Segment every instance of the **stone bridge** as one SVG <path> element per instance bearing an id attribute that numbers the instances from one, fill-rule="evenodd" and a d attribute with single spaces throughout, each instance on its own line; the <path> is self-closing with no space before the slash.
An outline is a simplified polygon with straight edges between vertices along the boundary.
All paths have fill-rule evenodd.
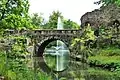
<path id="1" fill-rule="evenodd" d="M 69 49 L 70 51 L 70 56 L 72 57 L 78 54 L 79 54 L 80 50 L 79 52 L 80 48 L 80 44 L 77 45 L 73 47 L 71 46 L 72 42 L 73 39 L 78 38 L 79 38 L 82 33 L 81 30 L 36 30 L 34 31 L 34 35 L 35 39 L 34 37 L 35 41 L 35 57 L 38 57 L 36 58 L 37 60 L 35 61 L 38 61 L 35 65 L 37 65 L 39 63 L 41 67 L 41 69 L 42 67 L 45 72 L 47 68 L 48 69 L 47 72 L 51 72 L 48 70 L 50 70 L 49 68 L 45 63 L 43 59 L 43 53 L 46 46 L 51 42 L 55 40 L 59 40 L 65 43 Z M 40 61 L 38 60 L 42 60 Z"/>
<path id="2" fill-rule="evenodd" d="M 85 56 L 84 54 L 80 54 L 80 43 L 79 43 L 74 46 L 70 46 L 72 45 L 72 41 L 76 38 L 80 38 L 80 37 L 82 34 L 83 33 L 82 30 L 23 30 L 19 31 L 15 30 L 17 31 L 13 30 L 10 30 L 6 31 L 5 35 L 12 35 L 16 36 L 15 35 L 17 36 L 22 35 L 26 36 L 29 40 L 27 41 L 29 46 L 29 41 L 30 43 L 33 47 L 33 51 L 31 51 L 31 55 L 33 55 L 34 67 L 35 69 L 39 68 L 43 68 L 41 69 L 46 72 L 50 72 L 51 70 L 46 64 L 43 57 L 44 50 L 47 45 L 51 42 L 57 40 L 59 40 L 65 43 L 68 48 L 70 52 L 70 56 L 71 56 L 70 60 L 73 59 L 75 60 L 75 57 L 79 55 L 82 55 L 84 58 Z"/>

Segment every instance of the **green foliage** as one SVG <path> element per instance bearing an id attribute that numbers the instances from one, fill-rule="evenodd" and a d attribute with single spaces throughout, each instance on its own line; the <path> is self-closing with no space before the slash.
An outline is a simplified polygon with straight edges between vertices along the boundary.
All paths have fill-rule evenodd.
<path id="1" fill-rule="evenodd" d="M 95 37 L 94 32 L 91 27 L 91 26 L 88 25 L 84 30 L 84 34 L 82 36 L 84 39 L 84 41 L 93 40 L 95 40 Z"/>
<path id="2" fill-rule="evenodd" d="M 64 20 L 63 24 L 64 22 L 64 29 L 79 29 L 81 27 L 76 23 L 74 22 L 69 19 L 68 20 Z"/>
<path id="3" fill-rule="evenodd" d="M 32 24 L 34 25 L 38 28 L 41 28 L 44 22 L 44 17 L 43 19 L 42 14 L 35 13 L 31 16 Z"/>
<path id="4" fill-rule="evenodd" d="M 49 17 L 49 21 L 43 24 L 42 27 L 44 29 L 56 29 L 57 27 L 58 17 L 60 17 L 62 21 L 64 29 L 79 29 L 80 27 L 77 23 L 70 20 L 71 19 L 65 20 L 64 17 L 63 18 L 62 13 L 58 11 L 53 11 L 51 15 Z M 38 18 L 40 19 L 39 16 Z"/>
<path id="5" fill-rule="evenodd" d="M 19 30 L 24 29 L 42 29 L 40 28 L 45 29 L 56 29 L 57 27 L 58 16 L 59 17 L 64 21 L 62 22 L 65 23 L 65 29 L 78 29 L 79 27 L 80 26 L 76 23 L 72 21 L 68 20 L 63 20 L 64 18 L 63 17 L 61 13 L 62 12 L 57 11 L 53 11 L 51 15 L 49 17 L 49 21 L 47 22 L 44 21 L 44 19 L 41 14 L 39 15 L 36 13 L 32 15 L 34 16 L 29 17 L 28 13 L 29 7 L 29 1 L 27 0 L 1 0 L 0 3 L 0 29 L 21 29 Z"/>
<path id="6" fill-rule="evenodd" d="M 99 55 L 106 56 L 120 56 L 120 49 L 118 48 L 113 48 L 109 47 L 111 48 L 101 49 L 98 51 Z"/>
<path id="7" fill-rule="evenodd" d="M 37 80 L 41 79 L 40 80 L 42 79 L 43 80 L 50 80 L 51 77 L 47 75 L 46 75 L 41 71 L 35 75 L 35 73 L 34 69 L 28 67 L 29 58 L 28 60 L 27 55 L 29 54 L 26 49 L 27 45 L 26 44 L 26 40 L 27 36 L 23 35 L 16 36 L 12 35 L 8 36 L 6 35 L 2 36 L 4 35 L 0 35 L 1 36 L 0 39 L 1 41 L 1 39 L 6 40 L 6 38 L 9 42 L 9 40 L 13 40 L 14 41 L 11 45 L 11 49 L 10 50 L 6 50 L 6 49 L 1 51 L 0 54 L 0 76 L 2 76 L 6 79 L 11 80 L 34 80 L 36 77 L 34 76 L 38 76 L 37 77 Z M 4 31 L 0 33 L 1 34 L 5 33 L 4 32 Z M 43 77 L 45 78 L 42 78 Z"/>
<path id="8" fill-rule="evenodd" d="M 62 17 L 61 12 L 57 11 L 53 11 L 51 15 L 49 17 L 49 21 L 42 27 L 45 29 L 56 29 L 57 28 L 57 24 L 58 18 L 59 16 L 62 20 L 63 19 L 63 15 Z"/>
<path id="9" fill-rule="evenodd" d="M 99 29 L 99 34 L 98 32 L 99 36 L 97 37 L 97 41 L 96 41 L 98 45 L 99 48 L 103 48 L 112 47 L 119 47 L 120 43 L 120 40 L 118 36 L 119 36 L 119 29 L 118 31 L 116 27 L 109 27 L 101 26 Z"/>
<path id="10" fill-rule="evenodd" d="M 99 35 L 97 38 L 94 34 L 94 32 L 90 26 L 88 24 L 88 27 L 84 27 L 84 29 L 82 29 L 83 33 L 80 37 L 81 38 L 74 39 L 73 42 L 72 46 L 77 45 L 75 44 L 79 44 L 81 45 L 79 49 L 82 51 L 79 53 L 83 53 L 83 54 L 87 53 L 89 57 L 88 58 L 88 64 L 91 66 L 95 67 L 99 67 L 103 69 L 108 69 L 110 71 L 115 71 L 119 72 L 120 70 L 120 49 L 116 46 L 119 46 L 119 44 L 114 44 L 113 46 L 114 41 L 118 43 L 119 41 L 119 37 L 116 37 L 120 35 L 115 33 L 118 33 L 115 28 L 111 27 L 110 28 L 106 27 L 100 27 L 99 30 Z M 97 49 L 91 48 L 89 44 L 96 45 L 93 43 L 94 41 L 97 42 L 99 49 Z M 90 43 L 86 45 L 85 45 L 87 41 L 88 42 Z M 94 54 L 94 56 L 89 55 L 91 54 Z M 114 38 L 117 40 L 112 40 Z M 100 45 L 103 44 L 105 45 Z M 109 42 L 110 41 L 112 42 Z M 106 46 L 108 47 L 105 47 Z"/>
<path id="11" fill-rule="evenodd" d="M 28 16 L 29 4 L 28 0 L 1 0 L 0 3 L 0 20 L 4 19 L 5 18 L 11 14 L 13 14 L 26 17 Z"/>
<path id="12" fill-rule="evenodd" d="M 0 73 L 1 75 L 5 75 L 5 74 L 6 66 L 5 68 L 6 64 L 5 66 L 6 60 L 5 52 L 0 52 Z"/>
<path id="13" fill-rule="evenodd" d="M 83 33 L 82 34 L 80 37 L 81 38 L 75 38 L 73 41 L 71 46 L 73 46 L 77 44 L 78 44 L 78 42 L 81 44 L 80 49 L 84 51 L 84 50 L 88 49 L 89 45 L 85 46 L 85 43 L 90 40 L 93 41 L 96 39 L 95 34 L 94 36 L 94 32 L 90 26 L 89 25 L 87 26 L 83 29 L 82 30 Z"/>
<path id="14" fill-rule="evenodd" d="M 1 1 L 0 2 L 0 29 L 26 29 L 26 28 L 30 29 L 35 28 L 31 23 L 31 21 L 28 15 L 29 5 L 29 4 L 28 0 L 3 0 Z"/>
<path id="15" fill-rule="evenodd" d="M 97 61 L 102 63 L 100 64 L 107 64 L 108 62 L 108 64 L 113 62 L 116 63 L 120 63 L 120 62 L 119 58 L 120 60 L 120 56 L 104 56 L 96 55 L 98 56 L 89 57 L 90 60 L 95 60 L 93 61 L 97 60 Z M 99 57 L 99 58 L 98 59 L 98 57 Z M 98 62 L 98 64 L 99 64 L 99 63 Z"/>
<path id="16" fill-rule="evenodd" d="M 89 56 L 88 60 L 90 65 L 93 66 L 99 67 L 103 69 L 108 69 L 110 71 L 120 71 L 120 49 L 119 48 L 111 47 L 107 47 L 109 48 L 100 49 L 96 52 L 94 53 L 98 53 L 94 55 L 96 56 Z"/>
<path id="17" fill-rule="evenodd" d="M 7 75 L 9 80 L 16 80 L 16 76 L 15 72 L 14 72 L 10 70 L 9 69 Z"/>
<path id="18" fill-rule="evenodd" d="M 120 72 L 113 72 L 105 70 L 104 70 L 97 68 L 90 68 L 86 71 L 88 71 L 90 75 L 85 77 L 89 78 L 87 79 L 98 80 L 119 80 L 120 76 L 119 74 Z"/>
<path id="19" fill-rule="evenodd" d="M 46 63 L 51 69 L 55 69 L 56 67 L 56 60 L 54 56 L 49 55 L 45 55 L 44 58 Z"/>
<path id="20" fill-rule="evenodd" d="M 107 69 L 111 71 L 119 71 L 120 69 L 120 56 L 96 56 L 92 57 L 89 57 L 89 63 L 92 67 L 93 66 L 99 67 L 103 69 Z"/>
<path id="21" fill-rule="evenodd" d="M 116 0 L 115 2 L 119 7 L 120 5 L 120 0 Z"/>
<path id="22" fill-rule="evenodd" d="M 12 14 L 10 15 L 1 21 L 0 28 L 3 29 L 1 28 L 6 29 L 30 29 L 34 28 L 31 23 L 30 19 L 28 19 L 19 15 Z"/>
<path id="23" fill-rule="evenodd" d="M 101 0 L 94 3 L 97 4 L 103 4 L 103 6 L 105 6 L 111 4 L 118 4 L 116 5 L 120 6 L 120 0 Z"/>
<path id="24" fill-rule="evenodd" d="M 101 38 L 106 39 L 110 39 L 116 31 L 114 31 L 115 29 L 111 27 L 112 28 L 104 27 L 106 26 L 101 26 L 99 29 L 99 34 Z"/>
<path id="25" fill-rule="evenodd" d="M 37 73 L 38 75 L 37 80 L 52 80 L 51 76 L 48 76 L 48 75 L 44 73 L 39 72 Z"/>

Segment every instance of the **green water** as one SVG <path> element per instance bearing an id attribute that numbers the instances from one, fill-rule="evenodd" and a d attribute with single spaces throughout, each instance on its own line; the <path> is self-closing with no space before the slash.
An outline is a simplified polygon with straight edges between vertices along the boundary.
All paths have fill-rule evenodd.
<path id="1" fill-rule="evenodd" d="M 45 62 L 48 66 L 50 68 L 54 71 L 52 72 L 49 73 L 51 74 L 47 74 L 51 76 L 52 76 L 52 80 L 120 80 L 120 71 L 118 70 L 119 71 L 111 70 L 113 71 L 106 69 L 105 70 L 102 66 L 101 68 L 99 67 L 89 67 L 91 66 L 87 64 L 89 63 L 83 63 L 80 61 L 76 61 L 75 59 L 71 59 L 69 56 L 70 54 L 69 50 L 65 44 L 64 43 L 53 41 L 55 42 L 52 42 L 45 48 L 44 57 Z M 117 57 L 99 56 L 95 56 L 97 57 L 93 56 L 92 58 L 92 56 L 88 59 L 89 61 L 87 62 L 92 61 L 94 62 L 92 65 L 94 65 L 95 62 L 96 63 L 95 66 L 96 65 L 101 64 L 106 66 L 112 63 L 112 62 L 115 63 L 115 62 L 119 63 L 119 59 Z M 96 60 L 100 62 L 102 62 L 97 64 L 96 62 Z M 58 49 L 53 47 L 57 46 L 58 48 Z M 56 71 L 59 71 L 57 72 L 53 72 Z M 118 67 L 119 69 L 119 66 Z"/>
<path id="2" fill-rule="evenodd" d="M 110 71 L 106 69 L 97 68 L 95 67 L 91 67 L 85 63 L 82 63 L 78 61 L 71 60 L 67 66 L 67 67 L 64 71 L 56 73 L 51 73 L 55 76 L 53 76 L 53 80 L 57 79 L 60 80 L 120 80 L 120 73 L 119 71 L 115 72 Z M 47 64 L 52 68 L 54 69 L 56 64 L 55 59 L 53 56 L 47 56 L 46 58 L 48 62 Z"/>

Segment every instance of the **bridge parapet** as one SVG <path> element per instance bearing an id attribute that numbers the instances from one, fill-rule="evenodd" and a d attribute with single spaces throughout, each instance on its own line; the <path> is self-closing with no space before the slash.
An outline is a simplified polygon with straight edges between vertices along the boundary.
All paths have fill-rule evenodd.
<path id="1" fill-rule="evenodd" d="M 73 35 L 77 36 L 81 34 L 82 32 L 82 30 L 34 30 L 35 33 L 37 33 L 37 35 L 49 35 L 47 36 L 54 35 L 64 35 L 73 36 Z"/>
<path id="2" fill-rule="evenodd" d="M 19 34 L 32 33 L 37 33 L 41 35 L 47 35 L 45 34 L 50 35 L 63 35 L 61 34 L 66 35 L 78 35 L 82 33 L 82 30 L 76 30 L 78 29 L 70 30 L 71 29 L 58 30 L 44 29 L 42 30 L 6 30 L 6 33 L 11 34 L 18 34 L 19 32 Z"/>

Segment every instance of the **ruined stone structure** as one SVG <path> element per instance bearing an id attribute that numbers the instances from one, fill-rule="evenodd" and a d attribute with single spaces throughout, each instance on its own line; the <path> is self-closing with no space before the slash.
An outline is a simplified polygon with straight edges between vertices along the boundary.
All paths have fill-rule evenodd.
<path id="1" fill-rule="evenodd" d="M 80 21 L 81 19 L 81 26 L 83 27 L 87 25 L 89 23 L 92 27 L 97 28 L 103 25 L 106 27 L 112 26 L 111 27 L 114 25 L 118 27 L 119 25 L 120 27 L 120 7 L 119 7 L 114 4 L 111 4 L 107 6 L 103 6 L 99 9 L 95 9 L 94 11 L 85 13 L 81 18 Z"/>

